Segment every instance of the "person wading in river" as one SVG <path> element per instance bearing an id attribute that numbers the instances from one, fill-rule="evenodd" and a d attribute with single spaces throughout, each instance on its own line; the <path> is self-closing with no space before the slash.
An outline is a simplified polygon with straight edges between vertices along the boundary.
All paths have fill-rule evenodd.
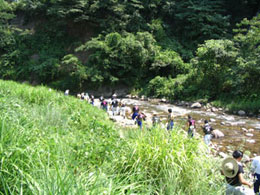
<path id="1" fill-rule="evenodd" d="M 189 114 L 188 117 L 188 136 L 193 137 L 195 133 L 195 128 L 196 128 L 195 124 L 195 120 L 193 119 L 192 118 Z"/>
<path id="2" fill-rule="evenodd" d="M 139 111 L 137 116 L 136 117 L 137 125 L 138 125 L 141 130 L 142 128 L 143 122 L 146 118 L 146 115 L 143 113 Z"/>
<path id="3" fill-rule="evenodd" d="M 203 128 L 203 131 L 205 135 L 204 137 L 204 141 L 206 145 L 210 145 L 212 137 L 212 133 L 213 129 L 210 125 L 206 119 L 204 122 L 205 124 Z"/>
<path id="4" fill-rule="evenodd" d="M 134 121 L 137 116 L 139 112 L 139 107 L 137 105 L 133 105 L 135 106 L 132 108 L 132 118 Z"/>
<path id="5" fill-rule="evenodd" d="M 168 109 L 168 115 L 167 120 L 168 124 L 167 125 L 167 130 L 172 130 L 174 125 L 174 121 L 173 123 L 174 117 L 173 116 L 172 109 Z"/>
<path id="6" fill-rule="evenodd" d="M 244 171 L 242 166 L 241 161 L 243 157 L 243 152 L 239 151 L 240 150 L 235 150 L 233 153 L 233 158 L 231 157 L 229 157 L 223 160 L 222 164 L 222 168 L 221 172 L 224 176 L 225 175 L 227 183 L 226 190 L 226 195 L 254 195 L 253 191 L 251 189 L 245 188 L 242 184 L 252 187 L 252 184 L 245 180 L 243 176 Z"/>

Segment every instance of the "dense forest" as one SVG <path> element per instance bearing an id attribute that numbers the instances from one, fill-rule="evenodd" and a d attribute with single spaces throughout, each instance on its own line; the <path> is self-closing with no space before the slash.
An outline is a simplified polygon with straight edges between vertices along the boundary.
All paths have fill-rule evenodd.
<path id="1" fill-rule="evenodd" d="M 211 100 L 240 98 L 252 102 L 260 98 L 260 0 L 122 0 L 24 0 L 8 1 L 0 0 L 0 78 L 35 84 L 42 84 L 63 90 L 68 88 L 77 91 L 89 89 L 95 89 L 106 86 L 123 86 L 145 95 L 157 97 L 165 97 L 172 100 L 181 99 L 200 99 Z"/>

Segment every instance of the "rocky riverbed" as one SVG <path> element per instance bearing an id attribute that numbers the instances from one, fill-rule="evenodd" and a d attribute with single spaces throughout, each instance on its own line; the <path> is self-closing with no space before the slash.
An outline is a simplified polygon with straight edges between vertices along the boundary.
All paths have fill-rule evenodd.
<path id="1" fill-rule="evenodd" d="M 213 128 L 218 130 L 224 134 L 224 137 L 217 139 L 212 139 L 213 147 L 214 151 L 224 157 L 226 153 L 227 154 L 231 153 L 235 149 L 243 149 L 244 151 L 248 151 L 250 156 L 256 156 L 260 146 L 260 122 L 259 118 L 250 118 L 246 116 L 231 115 L 224 113 L 222 109 L 215 108 L 211 107 L 212 108 L 206 110 L 196 106 L 192 107 L 180 106 L 174 105 L 154 99 L 146 100 L 124 98 L 119 100 L 126 104 L 127 116 L 125 120 L 122 116 L 112 116 L 112 113 L 110 113 L 110 118 L 122 126 L 129 127 L 136 127 L 136 126 L 130 116 L 131 110 L 132 105 L 138 105 L 142 111 L 147 115 L 146 126 L 149 127 L 152 125 L 152 115 L 155 114 L 159 115 L 162 121 L 162 127 L 166 129 L 167 109 L 171 108 L 175 117 L 175 124 L 187 129 L 187 115 L 189 114 L 196 120 L 197 126 L 197 137 L 202 137 L 203 133 L 202 128 L 205 119 L 209 120 Z M 97 105 L 99 104 L 97 101 Z"/>

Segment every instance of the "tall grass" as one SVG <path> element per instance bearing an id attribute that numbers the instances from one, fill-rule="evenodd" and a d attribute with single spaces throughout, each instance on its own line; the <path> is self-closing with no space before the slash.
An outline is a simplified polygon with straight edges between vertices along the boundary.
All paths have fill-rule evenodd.
<path id="1" fill-rule="evenodd" d="M 1 111 L 0 122 L 0 193 L 5 194 L 137 194 L 222 194 L 223 190 L 221 177 L 218 170 L 218 162 L 206 156 L 204 146 L 199 140 L 189 139 L 179 130 L 175 130 L 170 134 L 160 129 L 155 129 L 151 131 L 129 130 L 121 130 L 112 123 L 104 112 L 75 98 L 65 96 L 61 93 L 54 91 L 50 91 L 44 87 L 35 88 L 7 81 L 0 81 L 0 107 Z M 125 136 L 119 136 L 119 132 L 123 132 Z"/>

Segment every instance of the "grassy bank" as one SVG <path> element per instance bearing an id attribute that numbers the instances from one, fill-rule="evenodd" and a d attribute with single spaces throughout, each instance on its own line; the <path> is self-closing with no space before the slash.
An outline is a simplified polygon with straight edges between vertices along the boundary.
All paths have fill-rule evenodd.
<path id="1" fill-rule="evenodd" d="M 255 115 L 260 114 L 260 99 L 255 98 L 255 99 L 238 98 L 234 97 L 235 98 L 219 98 L 219 99 L 212 102 L 213 105 L 217 107 L 220 107 L 228 109 L 231 114 L 234 110 L 236 112 L 240 110 L 244 110 L 247 114 L 251 113 Z"/>
<path id="2" fill-rule="evenodd" d="M 137 130 L 125 131 L 117 127 L 110 121 L 104 112 L 75 98 L 65 96 L 61 93 L 42 87 L 34 88 L 26 85 L 22 85 L 12 82 L 0 80 L 0 106 L 1 110 L 0 121 L 0 156 L 1 160 L 0 183 L 0 193 L 5 194 L 111 194 L 215 194 L 222 194 L 223 190 L 222 179 L 219 173 L 219 164 L 206 156 L 204 147 L 200 141 L 188 139 L 179 129 L 170 134 L 157 128 L 151 131 L 142 131 Z"/>

